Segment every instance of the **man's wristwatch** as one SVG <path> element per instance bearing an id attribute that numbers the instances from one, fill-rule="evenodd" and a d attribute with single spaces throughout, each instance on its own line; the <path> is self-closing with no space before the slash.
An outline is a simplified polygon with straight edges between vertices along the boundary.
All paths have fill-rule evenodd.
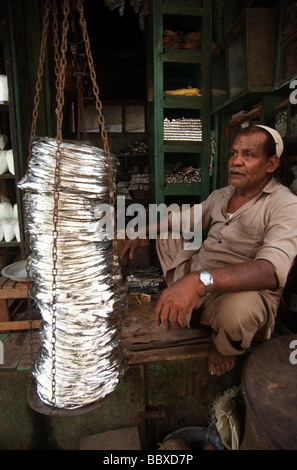
<path id="1" fill-rule="evenodd" d="M 204 270 L 198 270 L 199 277 L 201 282 L 205 285 L 205 294 L 206 294 L 211 291 L 213 284 L 213 279 L 212 275 L 208 272 Z"/>

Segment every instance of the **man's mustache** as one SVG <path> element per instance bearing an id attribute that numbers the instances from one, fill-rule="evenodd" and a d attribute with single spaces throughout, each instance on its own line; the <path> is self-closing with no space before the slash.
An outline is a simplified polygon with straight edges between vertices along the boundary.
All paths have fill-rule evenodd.
<path id="1" fill-rule="evenodd" d="M 241 171 L 234 167 L 230 167 L 228 171 L 229 175 L 231 173 L 241 174 L 243 175 L 246 174 L 242 171 Z"/>

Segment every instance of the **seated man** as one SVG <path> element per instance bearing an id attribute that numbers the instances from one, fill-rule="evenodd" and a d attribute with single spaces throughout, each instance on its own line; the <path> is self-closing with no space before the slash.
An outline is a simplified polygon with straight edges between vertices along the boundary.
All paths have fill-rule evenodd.
<path id="1" fill-rule="evenodd" d="M 220 375 L 232 369 L 235 364 L 236 356 L 247 350 L 256 334 L 263 339 L 268 339 L 273 331 L 278 306 L 288 274 L 297 252 L 297 197 L 286 187 L 276 182 L 273 175 L 279 164 L 279 159 L 283 150 L 283 143 L 279 134 L 273 129 L 263 126 L 253 126 L 240 131 L 231 147 L 228 165 L 229 186 L 214 191 L 202 204 L 202 230 L 208 229 L 208 234 L 200 249 L 195 252 L 183 249 L 183 241 L 171 238 L 157 240 L 157 251 L 168 286 L 163 292 L 158 301 L 155 312 L 157 325 L 163 324 L 166 329 L 173 327 L 178 328 L 186 326 L 188 313 L 198 309 L 201 323 L 212 328 L 212 347 L 209 354 L 208 365 L 210 373 Z M 140 243 L 139 239 L 127 241 L 123 251 L 123 255 L 130 250 L 130 259 L 134 256 L 135 251 Z"/>

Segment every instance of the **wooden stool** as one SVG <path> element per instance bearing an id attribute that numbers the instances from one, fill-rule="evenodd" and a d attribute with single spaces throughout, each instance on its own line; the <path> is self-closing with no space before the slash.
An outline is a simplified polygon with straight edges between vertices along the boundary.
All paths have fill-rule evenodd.
<path id="1" fill-rule="evenodd" d="M 0 280 L 0 332 L 12 330 L 19 330 L 30 329 L 30 320 L 18 321 L 11 321 L 10 319 L 8 303 L 8 299 L 27 299 L 28 295 L 27 282 L 17 282 L 7 278 L 1 275 Z M 39 328 L 41 320 L 35 320 L 31 322 L 31 328 Z"/>

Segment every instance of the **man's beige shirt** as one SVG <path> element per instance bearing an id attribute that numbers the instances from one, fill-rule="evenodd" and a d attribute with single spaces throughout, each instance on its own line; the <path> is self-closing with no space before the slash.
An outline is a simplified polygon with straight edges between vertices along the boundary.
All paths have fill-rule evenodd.
<path id="1" fill-rule="evenodd" d="M 199 251 L 184 250 L 178 254 L 171 268 L 176 267 L 176 279 L 180 278 L 183 270 L 190 271 L 201 269 L 212 269 L 253 260 L 267 260 L 274 266 L 280 288 L 284 287 L 289 270 L 297 253 L 297 197 L 286 187 L 280 184 L 273 178 L 258 196 L 244 205 L 229 217 L 227 213 L 229 202 L 236 189 L 231 186 L 216 190 L 202 203 L 202 224 L 203 230 L 208 229 L 208 234 Z M 191 217 L 191 230 L 194 229 L 193 211 Z"/>

